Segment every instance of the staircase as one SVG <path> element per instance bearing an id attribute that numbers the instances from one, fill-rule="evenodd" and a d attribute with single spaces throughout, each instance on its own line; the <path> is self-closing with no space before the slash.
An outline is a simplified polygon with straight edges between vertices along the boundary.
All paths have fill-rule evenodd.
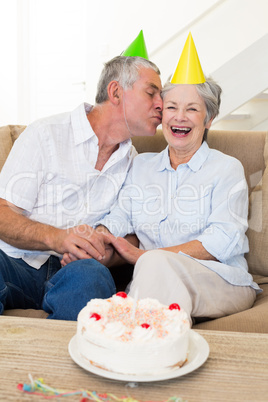
<path id="1" fill-rule="evenodd" d="M 205 75 L 211 75 L 221 86 L 223 90 L 221 110 L 220 114 L 213 124 L 213 129 L 227 129 L 268 130 L 268 17 L 268 0 L 219 0 L 175 34 L 156 48 L 149 57 L 158 65 L 161 66 L 162 78 L 163 83 L 169 79 L 176 66 L 189 31 L 192 33 Z"/>
<path id="2" fill-rule="evenodd" d="M 221 84 L 223 90 L 221 111 L 213 126 L 214 129 L 230 129 L 263 130 L 268 129 L 268 34 L 267 34 L 222 66 L 212 74 L 215 80 Z"/>

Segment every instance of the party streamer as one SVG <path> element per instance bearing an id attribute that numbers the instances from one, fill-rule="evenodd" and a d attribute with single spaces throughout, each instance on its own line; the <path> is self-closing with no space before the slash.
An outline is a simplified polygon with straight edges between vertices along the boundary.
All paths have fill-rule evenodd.
<path id="1" fill-rule="evenodd" d="M 119 397 L 113 394 L 109 393 L 98 393 L 94 391 L 90 391 L 81 389 L 73 391 L 65 391 L 67 390 L 53 388 L 45 384 L 42 378 L 34 380 L 29 373 L 30 384 L 18 384 L 17 388 L 21 391 L 35 395 L 39 395 L 46 399 L 50 399 L 57 398 L 61 397 L 80 396 L 80 402 L 96 401 L 97 402 L 143 402 L 129 396 Z M 175 397 L 171 397 L 164 401 L 157 401 L 160 402 L 187 402 L 182 399 L 174 396 Z M 155 401 L 142 401 L 145 402 L 157 402 Z"/>

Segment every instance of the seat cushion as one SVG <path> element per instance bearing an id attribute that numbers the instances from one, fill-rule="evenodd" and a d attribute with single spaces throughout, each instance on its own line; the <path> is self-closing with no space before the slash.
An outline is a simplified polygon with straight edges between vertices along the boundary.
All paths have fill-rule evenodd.
<path id="1" fill-rule="evenodd" d="M 11 309 L 9 310 L 5 310 L 3 314 L 3 315 L 10 316 L 24 317 L 39 318 L 45 318 L 49 315 L 44 310 L 26 309 Z"/>
<path id="2" fill-rule="evenodd" d="M 193 326 L 193 329 L 217 330 L 224 331 L 244 332 L 259 333 L 268 333 L 268 283 L 264 284 L 260 284 L 260 286 L 264 291 L 258 295 L 253 307 L 250 309 L 225 317 L 199 323 Z"/>
<path id="3" fill-rule="evenodd" d="M 9 126 L 3 126 L 5 127 L 0 127 L 0 140 L 1 144 L 0 149 L 0 170 L 1 170 L 9 153 L 11 149 L 13 144 L 11 136 L 11 134 Z"/>
<path id="4" fill-rule="evenodd" d="M 250 196 L 249 203 L 249 227 L 247 233 L 249 241 L 249 248 L 250 252 L 246 255 L 250 273 L 259 275 L 268 276 L 268 138 L 267 136 L 264 151 L 264 158 L 266 167 L 261 180 L 255 187 Z"/>
<path id="5" fill-rule="evenodd" d="M 0 145 L 1 143 L 0 150 L 0 172 L 2 168 L 10 151 L 12 147 L 14 142 L 25 128 L 27 126 L 19 125 L 9 125 L 1 127 L 0 128 Z"/>

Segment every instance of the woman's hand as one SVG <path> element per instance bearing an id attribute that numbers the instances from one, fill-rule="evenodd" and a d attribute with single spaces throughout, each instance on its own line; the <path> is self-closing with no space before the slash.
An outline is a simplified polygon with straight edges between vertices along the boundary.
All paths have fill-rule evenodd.
<path id="1" fill-rule="evenodd" d="M 111 243 L 114 248 L 121 257 L 127 262 L 134 265 L 140 256 L 146 252 L 145 250 L 142 250 L 138 248 L 132 244 L 127 240 L 125 238 L 119 237 L 115 238 L 114 236 L 114 238 L 110 238 Z"/>

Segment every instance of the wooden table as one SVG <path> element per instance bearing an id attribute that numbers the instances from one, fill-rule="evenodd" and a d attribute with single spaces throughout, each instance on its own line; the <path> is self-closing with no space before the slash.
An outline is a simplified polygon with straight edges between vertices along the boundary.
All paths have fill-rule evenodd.
<path id="1" fill-rule="evenodd" d="M 137 387 L 130 388 L 126 382 L 106 379 L 86 371 L 78 366 L 70 357 L 68 351 L 68 345 L 70 340 L 76 332 L 76 322 L 72 322 L 32 318 L 10 317 L 0 316 L 0 401 L 41 401 L 46 399 L 18 391 L 17 383 L 29 383 L 28 373 L 35 379 L 42 377 L 45 383 L 52 387 L 73 390 L 82 388 L 100 393 L 112 393 L 119 397 L 125 396 L 129 393 L 132 397 L 142 401 L 165 401 L 172 396 L 176 396 L 188 401 L 268 401 L 268 334 L 252 334 L 201 330 L 196 331 L 206 339 L 210 347 L 209 359 L 198 369 L 184 376 L 170 380 L 147 383 L 139 383 Z M 64 401 L 80 401 L 80 396 L 56 399 Z"/>

